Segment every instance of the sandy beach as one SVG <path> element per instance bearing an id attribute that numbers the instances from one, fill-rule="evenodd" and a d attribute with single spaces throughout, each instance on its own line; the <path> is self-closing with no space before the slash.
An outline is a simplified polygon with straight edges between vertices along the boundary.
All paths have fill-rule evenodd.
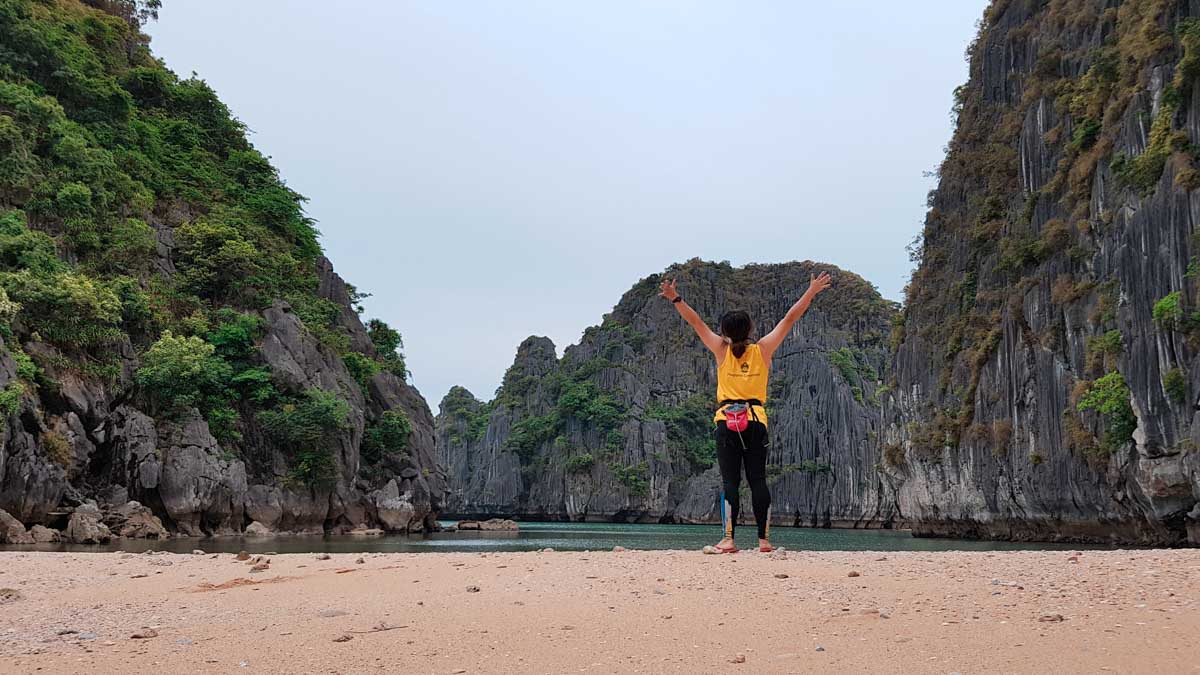
<path id="1" fill-rule="evenodd" d="M 1200 550 L 958 553 L 748 553 L 719 556 L 683 551 L 400 554 L 276 555 L 239 562 L 233 554 L 1 553 L 0 566 L 0 650 L 5 672 L 422 673 L 692 672 L 1125 673 L 1200 673 Z"/>

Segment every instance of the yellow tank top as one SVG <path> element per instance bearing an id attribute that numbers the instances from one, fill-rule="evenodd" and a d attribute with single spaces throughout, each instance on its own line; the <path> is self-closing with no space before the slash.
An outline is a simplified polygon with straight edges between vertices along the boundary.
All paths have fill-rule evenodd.
<path id="1" fill-rule="evenodd" d="M 717 403 L 726 400 L 757 400 L 765 403 L 767 400 L 769 365 L 763 358 L 759 344 L 749 344 L 740 359 L 733 355 L 731 347 L 727 344 L 725 358 L 718 368 L 717 379 Z M 753 409 L 751 418 L 767 425 L 767 417 L 765 409 L 757 404 Z M 713 421 L 717 423 L 724 421 L 723 407 L 718 409 Z"/>

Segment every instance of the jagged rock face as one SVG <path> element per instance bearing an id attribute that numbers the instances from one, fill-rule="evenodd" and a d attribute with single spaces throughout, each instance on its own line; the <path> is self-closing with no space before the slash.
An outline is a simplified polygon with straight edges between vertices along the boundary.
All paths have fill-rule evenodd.
<path id="1" fill-rule="evenodd" d="M 533 336 L 521 344 L 494 402 L 484 405 L 460 387 L 449 392 L 437 420 L 439 459 L 449 472 L 451 492 L 446 511 L 463 515 L 501 514 L 550 519 L 711 522 L 719 517 L 716 509 L 719 480 L 713 463 L 712 412 L 715 406 L 715 366 L 713 359 L 668 301 L 657 297 L 658 274 L 629 290 L 602 325 L 587 330 L 580 344 L 568 348 L 560 361 L 550 340 Z M 772 366 L 771 411 L 773 520 L 783 524 L 877 526 L 890 523 L 895 511 L 878 471 L 876 388 L 886 357 L 886 334 L 895 308 L 856 275 L 835 270 L 835 289 L 818 300 L 777 351 Z M 831 268 L 808 263 L 743 267 L 693 261 L 666 271 L 679 280 L 680 293 L 713 325 L 724 310 L 746 309 L 756 321 L 759 334 L 768 330 L 806 290 L 812 271 Z"/>
<path id="2" fill-rule="evenodd" d="M 1188 540 L 1189 512 L 1200 498 L 1200 425 L 1195 424 L 1200 378 L 1195 317 L 1197 278 L 1192 272 L 1200 207 L 1191 152 L 1200 141 L 1200 111 L 1195 68 L 1185 63 L 1200 44 L 1187 17 L 1200 11 L 1196 3 L 1080 1 L 1040 3 L 996 1 L 971 52 L 971 80 L 958 93 L 959 121 L 925 225 L 921 263 L 911 282 L 892 369 L 893 393 L 885 398 L 885 456 L 901 514 L 921 533 L 1029 539 L 1053 538 L 1175 544 Z"/>
<path id="3" fill-rule="evenodd" d="M 107 515 L 123 524 L 115 532 L 123 536 L 162 536 L 153 519 L 172 532 L 193 536 L 238 533 L 253 521 L 266 530 L 317 533 L 378 526 L 403 532 L 434 527 L 447 486 L 436 460 L 432 414 L 417 391 L 388 371 L 375 374 L 363 391 L 340 358 L 317 340 L 282 301 L 262 311 L 266 330 L 257 352 L 279 388 L 298 391 L 314 387 L 337 393 L 350 406 L 346 428 L 332 438 L 330 450 L 336 467 L 333 484 L 317 488 L 298 485 L 290 479 L 287 453 L 251 428 L 241 457 L 221 446 L 199 415 L 178 419 L 156 419 L 138 409 L 119 391 L 131 389 L 137 354 L 123 348 L 122 378 L 113 386 L 65 368 L 46 367 L 47 380 L 58 383 L 57 388 L 29 391 L 21 398 L 18 411 L 8 416 L 0 452 L 0 507 L 25 524 L 45 523 L 57 509 L 71 510 L 89 500 L 112 506 Z M 365 467 L 360 452 L 365 424 L 389 410 L 403 410 L 413 427 L 404 456 L 385 458 L 379 467 Z M 364 327 L 351 307 L 345 284 L 323 257 L 319 265 L 322 295 L 338 303 L 341 324 L 354 344 L 373 349 Z M 103 524 L 98 516 L 81 516 L 66 536 L 73 541 L 99 541 Z M 0 389 L 16 379 L 16 365 L 9 350 L 0 348 Z M 24 348 L 45 363 L 61 362 L 52 346 L 28 344 Z M 131 517 L 120 510 L 129 497 L 141 502 L 134 526 L 124 527 Z"/>
<path id="4" fill-rule="evenodd" d="M 87 504 L 120 526 L 132 519 L 120 510 L 132 498 L 149 509 L 128 532 L 160 534 L 151 517 L 173 532 L 193 535 L 241 532 L 253 520 L 272 530 L 324 532 L 383 525 L 379 494 L 408 517 L 386 519 L 405 531 L 432 526 L 446 485 L 435 464 L 432 417 L 422 398 L 405 383 L 399 334 L 382 322 L 365 327 L 356 312 L 357 294 L 321 255 L 314 223 L 302 211 L 303 197 L 290 190 L 214 92 L 198 78 L 180 79 L 152 54 L 130 3 L 14 0 L 0 9 L 0 103 L 5 151 L 0 183 L 0 336 L 0 507 L 25 524 L 56 524 Z"/>

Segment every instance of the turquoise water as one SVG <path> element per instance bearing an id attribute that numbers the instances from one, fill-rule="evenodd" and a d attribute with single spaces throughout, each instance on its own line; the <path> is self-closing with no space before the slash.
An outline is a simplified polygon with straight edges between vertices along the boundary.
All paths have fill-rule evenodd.
<path id="1" fill-rule="evenodd" d="M 120 550 L 138 552 L 150 549 L 186 553 L 198 548 L 210 552 L 299 553 L 530 551 L 548 547 L 561 551 L 606 550 L 618 545 L 631 549 L 698 549 L 719 539 L 720 529 L 715 525 L 668 525 L 589 523 L 522 522 L 518 532 L 460 532 L 425 535 L 392 535 L 380 537 L 336 536 L 281 536 L 266 538 L 187 538 L 162 541 L 118 540 L 104 546 L 53 544 L 0 547 L 4 550 L 70 551 L 91 552 Z M 879 530 L 776 528 L 771 533 L 774 544 L 793 550 L 854 551 L 965 551 L 1054 550 L 1090 548 L 1072 544 L 1028 543 L 916 538 L 906 532 Z M 742 527 L 739 534 L 739 546 L 748 547 L 756 544 L 753 527 Z"/>

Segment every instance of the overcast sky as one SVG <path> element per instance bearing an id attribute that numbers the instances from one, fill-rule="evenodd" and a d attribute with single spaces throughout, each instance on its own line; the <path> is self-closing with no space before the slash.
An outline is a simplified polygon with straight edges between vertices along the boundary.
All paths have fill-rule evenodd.
<path id="1" fill-rule="evenodd" d="M 212 85 L 293 188 L 306 196 L 336 270 L 370 297 L 365 315 L 384 319 L 402 332 L 413 380 L 435 410 L 449 387 L 457 383 L 490 400 L 523 337 L 546 334 L 561 348 L 578 340 L 637 280 L 691 257 L 745 263 L 815 259 L 854 271 L 876 284 L 885 297 L 898 300 L 910 269 L 904 247 L 920 229 L 926 194 L 951 132 L 951 91 L 968 76 L 963 54 L 986 0 L 803 2 L 600 1 L 344 2 L 294 0 L 165 0 L 159 21 L 148 26 L 155 52 L 181 77 L 195 72 Z"/>

